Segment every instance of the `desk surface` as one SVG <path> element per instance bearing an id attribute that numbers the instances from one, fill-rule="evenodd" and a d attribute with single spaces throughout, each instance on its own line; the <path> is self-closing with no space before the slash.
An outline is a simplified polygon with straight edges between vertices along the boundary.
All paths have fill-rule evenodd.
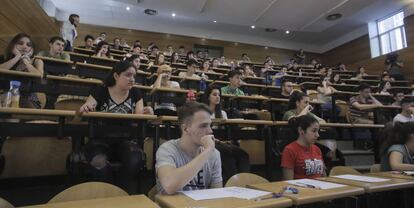
<path id="1" fill-rule="evenodd" d="M 98 199 L 84 200 L 56 203 L 37 205 L 23 207 L 26 208 L 70 208 L 76 207 L 99 208 L 111 208 L 115 207 L 120 208 L 159 208 L 159 206 L 150 200 L 150 199 L 143 195 L 136 195 L 132 196 L 114 197 Z"/>
<path id="2" fill-rule="evenodd" d="M 390 179 L 389 181 L 371 183 L 358 181 L 354 180 L 345 179 L 330 177 L 326 177 L 324 178 L 320 178 L 317 180 L 321 180 L 336 183 L 344 184 L 352 186 L 364 188 L 367 193 L 371 193 L 399 189 L 410 188 L 414 187 L 414 180 L 407 180 L 399 178 L 387 178 Z M 371 175 L 372 177 L 385 178 L 387 177 L 373 176 Z"/>
<path id="3" fill-rule="evenodd" d="M 292 205 L 292 200 L 284 197 L 279 198 L 275 199 L 270 199 L 259 201 L 249 200 L 234 198 L 226 198 L 206 200 L 201 200 L 197 201 L 192 199 L 188 197 L 183 194 L 179 194 L 175 195 L 157 195 L 156 200 L 162 207 L 169 208 L 199 207 L 218 208 L 237 208 L 241 207 L 248 208 L 271 208 L 288 207 Z"/>
<path id="4" fill-rule="evenodd" d="M 391 172 L 386 172 L 370 173 L 366 175 L 368 175 L 377 176 L 387 178 L 397 178 L 409 180 L 414 180 L 414 176 L 404 175 L 399 172 L 395 172 L 389 171 Z"/>
<path id="5" fill-rule="evenodd" d="M 23 77 L 38 78 L 42 78 L 42 75 L 37 73 L 35 73 L 25 72 L 12 70 L 0 69 L 0 74 L 6 75 L 17 76 Z"/>
<path id="6" fill-rule="evenodd" d="M 75 116 L 76 114 L 76 112 L 74 111 L 60 110 L 52 110 L 42 109 L 22 108 L 8 108 L 0 107 L 0 114 L 11 114 L 30 115 L 50 116 Z"/>
<path id="7" fill-rule="evenodd" d="M 102 69 L 107 71 L 111 71 L 113 69 L 110 67 L 101 65 L 86 63 L 77 63 L 76 66 L 80 66 L 92 68 L 98 69 Z"/>
<path id="8" fill-rule="evenodd" d="M 88 112 L 90 113 L 85 113 L 81 114 L 82 117 L 97 118 L 103 118 L 122 119 L 141 120 L 153 120 L 157 119 L 157 117 L 156 115 L 138 114 L 127 114 L 113 113 L 95 112 Z"/>
<path id="9" fill-rule="evenodd" d="M 351 186 L 344 186 L 346 187 L 337 188 L 333 189 L 321 190 L 310 188 L 294 187 L 299 190 L 299 194 L 285 194 L 284 196 L 293 200 L 293 205 L 300 205 L 318 202 L 328 200 L 347 197 L 352 196 L 359 195 L 364 193 L 364 190 L 365 189 Z M 261 184 L 248 185 L 248 187 L 265 191 L 273 192 L 274 193 L 278 193 L 282 191 L 284 187 L 289 186 L 293 186 L 281 180 L 280 182 L 263 183 Z"/>
<path id="10" fill-rule="evenodd" d="M 49 61 L 53 62 L 66 64 L 71 65 L 73 65 L 74 62 L 73 61 L 69 61 L 60 59 L 53 58 L 41 56 L 35 56 L 34 58 L 38 59 L 42 59 L 44 61 Z"/>

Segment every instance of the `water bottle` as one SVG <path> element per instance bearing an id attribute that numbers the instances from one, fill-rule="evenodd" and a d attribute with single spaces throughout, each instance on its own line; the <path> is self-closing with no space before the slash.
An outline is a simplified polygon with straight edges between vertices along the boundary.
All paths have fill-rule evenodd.
<path id="1" fill-rule="evenodd" d="M 199 85 L 200 91 L 204 92 L 207 87 L 207 86 L 206 82 L 204 78 L 205 74 L 203 72 L 201 76 L 202 78 L 200 81 L 200 87 Z"/>
<path id="2" fill-rule="evenodd" d="M 299 69 L 299 75 L 301 78 L 302 74 L 302 69 Z"/>
<path id="3" fill-rule="evenodd" d="M 19 89 L 21 85 L 21 82 L 19 81 L 10 81 L 10 88 L 8 92 L 7 93 L 6 103 L 6 107 L 18 108 L 19 106 L 20 97 L 20 93 Z"/>

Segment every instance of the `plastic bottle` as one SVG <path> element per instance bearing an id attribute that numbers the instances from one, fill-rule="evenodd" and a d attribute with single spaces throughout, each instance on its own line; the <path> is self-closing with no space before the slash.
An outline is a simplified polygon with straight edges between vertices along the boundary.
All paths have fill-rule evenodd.
<path id="1" fill-rule="evenodd" d="M 8 92 L 7 93 L 6 103 L 6 107 L 18 108 L 19 106 L 20 97 L 20 93 L 19 89 L 21 85 L 21 82 L 19 81 L 10 81 L 10 88 Z"/>

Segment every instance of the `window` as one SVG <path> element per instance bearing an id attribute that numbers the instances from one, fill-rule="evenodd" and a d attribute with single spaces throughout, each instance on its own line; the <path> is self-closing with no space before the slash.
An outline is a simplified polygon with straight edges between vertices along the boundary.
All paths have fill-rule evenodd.
<path id="1" fill-rule="evenodd" d="M 376 57 L 382 55 L 398 50 L 402 49 L 407 47 L 404 24 L 404 11 L 399 11 L 398 13 L 388 16 L 384 18 L 368 24 L 370 37 L 371 55 L 372 57 Z"/>

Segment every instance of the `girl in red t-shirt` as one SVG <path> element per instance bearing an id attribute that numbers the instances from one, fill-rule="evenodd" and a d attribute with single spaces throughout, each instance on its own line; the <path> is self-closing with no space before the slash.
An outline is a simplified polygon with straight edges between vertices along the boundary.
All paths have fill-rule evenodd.
<path id="1" fill-rule="evenodd" d="M 285 180 L 297 179 L 306 178 L 316 178 L 321 177 L 325 175 L 325 166 L 322 158 L 322 154 L 320 149 L 314 144 L 317 140 L 319 136 L 319 124 L 317 120 L 313 117 L 308 115 L 297 117 L 289 120 L 289 126 L 293 127 L 295 132 L 297 135 L 297 140 L 291 143 L 284 148 L 282 156 L 282 161 L 281 165 L 283 169 L 283 175 Z"/>

